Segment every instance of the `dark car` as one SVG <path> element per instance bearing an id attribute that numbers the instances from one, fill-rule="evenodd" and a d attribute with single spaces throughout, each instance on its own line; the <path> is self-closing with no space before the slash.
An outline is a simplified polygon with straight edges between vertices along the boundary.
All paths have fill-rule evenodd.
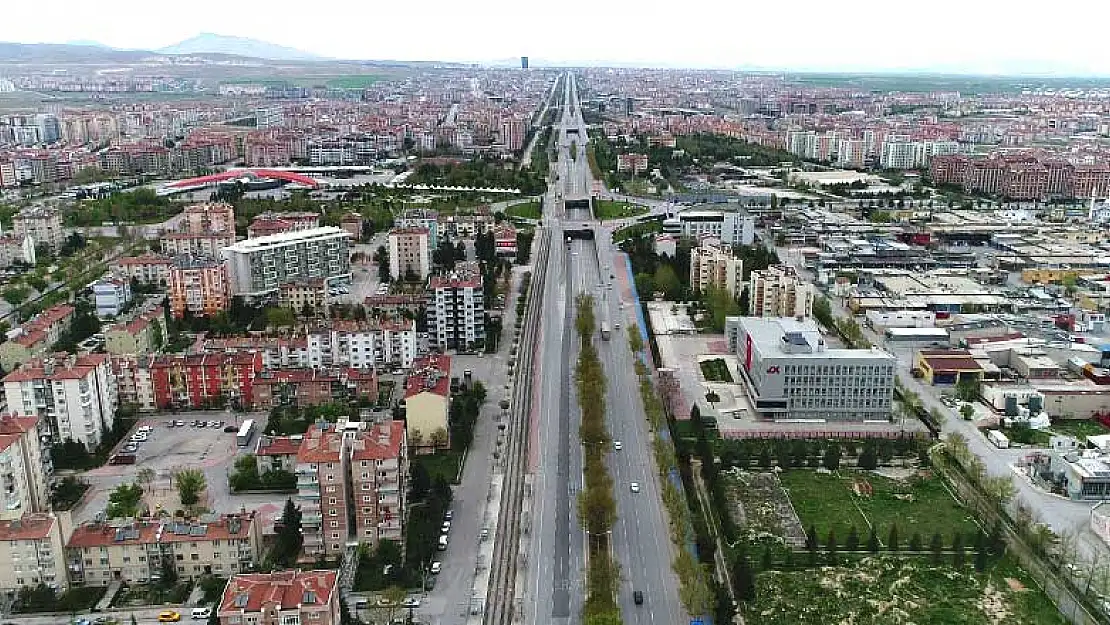
<path id="1" fill-rule="evenodd" d="M 642 605 L 644 600 L 642 591 L 636 590 L 633 594 L 633 600 L 636 605 Z"/>
<path id="2" fill-rule="evenodd" d="M 238 432 L 238 428 L 236 426 L 232 425 L 228 425 L 223 428 L 224 433 L 236 433 Z"/>

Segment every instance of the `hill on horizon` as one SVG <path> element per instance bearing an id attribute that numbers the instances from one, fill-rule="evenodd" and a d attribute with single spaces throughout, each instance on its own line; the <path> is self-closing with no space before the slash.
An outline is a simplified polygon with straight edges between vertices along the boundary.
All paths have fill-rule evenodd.
<path id="1" fill-rule="evenodd" d="M 244 37 L 228 36 L 210 33 L 201 33 L 193 37 L 155 51 L 162 54 L 184 55 L 195 54 L 220 54 L 272 60 L 297 61 L 308 61 L 327 60 L 323 57 L 293 48 Z"/>

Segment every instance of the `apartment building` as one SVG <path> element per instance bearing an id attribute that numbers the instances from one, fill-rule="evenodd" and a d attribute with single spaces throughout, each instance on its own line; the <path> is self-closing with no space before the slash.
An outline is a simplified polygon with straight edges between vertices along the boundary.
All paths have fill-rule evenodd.
<path id="1" fill-rule="evenodd" d="M 276 293 L 281 284 L 303 279 L 323 279 L 330 284 L 337 281 L 349 281 L 351 277 L 349 245 L 350 235 L 337 227 L 322 227 L 313 229 L 283 233 L 244 240 L 224 249 L 223 254 L 227 262 L 232 294 L 254 298 Z"/>
<path id="2" fill-rule="evenodd" d="M 428 245 L 433 250 L 438 247 L 441 230 L 439 223 L 439 216 L 436 211 L 429 209 L 422 209 L 418 208 L 406 210 L 400 217 L 395 220 L 395 227 L 399 229 L 422 228 L 427 230 L 429 241 Z"/>
<path id="3" fill-rule="evenodd" d="M 309 212 L 275 212 L 269 211 L 257 215 L 252 221 L 247 230 L 248 238 L 256 238 L 288 232 L 310 230 L 320 227 L 320 214 Z"/>
<path id="4" fill-rule="evenodd" d="M 254 452 L 259 474 L 277 470 L 294 473 L 296 469 L 296 458 L 302 441 L 304 437 L 299 435 L 279 436 L 259 435 Z"/>
<path id="5" fill-rule="evenodd" d="M 91 450 L 99 445 L 105 433 L 113 426 L 118 403 L 117 388 L 107 354 L 90 354 L 77 356 L 70 354 L 55 354 L 44 358 L 31 360 L 2 379 L 9 413 L 23 417 L 38 417 L 46 423 L 51 442 L 70 440 L 82 443 Z"/>
<path id="6" fill-rule="evenodd" d="M 395 228 L 388 233 L 388 246 L 390 275 L 393 280 L 402 280 L 410 277 L 415 279 L 424 280 L 429 276 L 431 269 L 431 247 L 429 232 L 426 228 L 417 227 Z"/>
<path id="7" fill-rule="evenodd" d="M 130 280 L 134 279 L 140 283 L 158 285 L 166 285 L 173 262 L 170 258 L 152 254 L 146 254 L 136 257 L 122 257 L 115 261 L 111 267 L 112 273 L 118 277 Z"/>
<path id="8" fill-rule="evenodd" d="M 296 313 L 300 314 L 306 306 L 311 308 L 317 313 L 324 313 L 328 304 L 328 287 L 323 278 L 297 280 L 279 285 L 277 302 L 279 307 L 292 309 Z"/>
<path id="9" fill-rule="evenodd" d="M 125 306 L 131 301 L 132 295 L 129 281 L 120 279 L 109 279 L 100 280 L 93 284 L 91 288 L 95 304 L 96 313 L 99 318 L 114 317 L 120 315 Z"/>
<path id="10" fill-rule="evenodd" d="M 182 318 L 186 313 L 206 317 L 211 316 L 227 309 L 231 301 L 230 283 L 227 268 L 223 262 L 214 257 L 200 256 L 180 256 L 175 258 L 168 272 L 168 293 L 171 314 L 176 318 Z"/>
<path id="11" fill-rule="evenodd" d="M 59 304 L 45 311 L 16 329 L 16 334 L 0 345 L 0 364 L 5 370 L 10 371 L 19 365 L 44 354 L 52 347 L 71 326 L 75 310 L 70 304 Z"/>
<path id="12" fill-rule="evenodd" d="M 442 448 L 450 447 L 449 437 L 450 431 L 448 418 L 450 398 L 451 357 L 444 355 L 431 355 L 414 361 L 410 375 L 406 378 L 404 401 L 408 440 L 413 447 L 425 453 L 433 451 L 435 447 Z"/>
<path id="13" fill-rule="evenodd" d="M 417 338 L 414 320 L 382 320 L 363 322 L 336 320 L 308 331 L 305 338 L 305 354 L 307 366 L 317 367 L 342 366 L 361 368 L 388 366 L 407 368 L 411 366 L 417 352 Z"/>
<path id="14" fill-rule="evenodd" d="M 163 307 L 164 297 L 152 298 L 145 302 L 141 309 L 102 329 L 105 339 L 105 351 L 114 355 L 127 355 L 148 354 L 160 350 L 167 338 L 165 317 Z"/>
<path id="15" fill-rule="evenodd" d="M 833 421 L 883 421 L 891 418 L 896 358 L 878 349 L 829 349 L 813 320 L 781 318 L 729 317 L 726 323 L 736 334 L 736 347 L 742 380 L 757 412 L 764 418 L 776 420 Z"/>
<path id="16" fill-rule="evenodd" d="M 752 271 L 750 277 L 748 315 L 754 317 L 811 317 L 815 290 L 813 284 L 799 275 L 792 265 L 773 265 L 764 270 Z"/>
<path id="17" fill-rule="evenodd" d="M 428 300 L 426 315 L 430 345 L 443 350 L 463 350 L 470 351 L 484 344 L 485 336 L 485 315 L 483 283 L 477 263 L 458 263 L 450 275 L 431 277 L 428 286 Z"/>
<path id="18" fill-rule="evenodd" d="M 68 585 L 61 522 L 53 514 L 35 513 L 0 521 L 0 560 L 6 564 L 0 568 L 0 591 L 12 596 L 22 588 L 43 584 L 58 591 L 64 591 Z"/>
<path id="19" fill-rule="evenodd" d="M 161 253 L 171 256 L 187 255 L 217 258 L 221 257 L 222 249 L 235 244 L 235 237 L 234 230 L 220 232 L 195 234 L 184 232 L 175 232 L 163 234 L 160 238 Z"/>
<path id="20" fill-rule="evenodd" d="M 691 249 L 689 283 L 694 292 L 704 292 L 710 289 L 726 290 L 733 298 L 739 298 L 743 287 L 743 261 L 733 255 L 731 246 L 722 243 L 718 240 L 706 238 L 700 241 L 698 246 Z"/>
<path id="21" fill-rule="evenodd" d="M 52 208 L 40 207 L 30 207 L 23 209 L 13 217 L 13 230 L 16 235 L 31 237 L 35 246 L 45 245 L 53 250 L 60 249 L 66 237 L 60 212 Z"/>
<path id="22" fill-rule="evenodd" d="M 755 221 L 753 216 L 740 208 L 724 205 L 719 209 L 713 208 L 711 204 L 709 208 L 690 209 L 678 213 L 674 216 L 663 221 L 663 233 L 684 237 L 699 239 L 703 237 L 712 237 L 730 245 L 752 245 L 755 237 Z"/>
<path id="23" fill-rule="evenodd" d="M 330 369 L 313 368 L 307 369 L 265 369 L 258 373 L 253 382 L 254 406 L 259 409 L 266 409 L 277 406 L 290 405 L 304 406 L 317 405 L 338 401 L 361 401 L 376 402 L 378 398 L 377 374 L 374 370 L 345 367 Z"/>
<path id="24" fill-rule="evenodd" d="M 629 153 L 617 154 L 617 168 L 618 172 L 631 172 L 634 176 L 646 172 L 649 166 L 649 157 L 645 154 Z"/>
<path id="25" fill-rule="evenodd" d="M 407 482 L 409 467 L 405 424 L 400 421 L 390 421 L 371 425 L 352 440 L 349 464 L 353 494 L 354 533 L 359 542 L 374 545 L 384 539 L 403 542 L 403 530 L 406 512 Z"/>
<path id="26" fill-rule="evenodd" d="M 350 490 L 349 473 L 344 452 L 344 433 L 341 426 L 325 422 L 311 426 L 304 436 L 297 454 L 295 469 L 297 480 L 297 503 L 301 513 L 301 523 L 303 538 L 303 553 L 306 558 L 315 559 L 321 557 L 334 559 L 340 557 L 350 536 L 350 517 L 348 505 L 348 494 Z"/>
<path id="27" fill-rule="evenodd" d="M 65 554 L 70 579 L 73 583 L 90 586 L 106 586 L 115 581 L 132 584 L 160 579 L 164 566 L 173 566 L 180 578 L 193 579 L 206 575 L 227 576 L 251 569 L 259 562 L 262 554 L 261 523 L 252 511 L 223 515 L 207 515 L 189 521 L 143 518 L 131 521 L 115 520 L 86 523 L 76 527 L 66 543 Z"/>
<path id="28" fill-rule="evenodd" d="M 34 241 L 31 237 L 25 235 L 9 234 L 0 236 L 0 267 L 6 268 L 16 263 L 24 263 L 31 266 L 35 265 L 37 260 Z"/>
<path id="29" fill-rule="evenodd" d="M 235 221 L 234 208 L 231 204 L 222 202 L 206 202 L 185 207 L 180 215 L 177 226 L 180 233 L 203 235 L 215 233 L 235 233 Z"/>
<path id="30" fill-rule="evenodd" d="M 270 573 L 239 574 L 232 577 L 225 588 L 216 612 L 220 625 L 340 625 L 340 594 L 338 584 L 338 571 L 332 570 L 308 571 L 289 570 Z"/>
<path id="31" fill-rule="evenodd" d="M 200 354 L 173 354 L 152 356 L 148 364 L 155 403 L 159 409 L 194 409 L 217 406 L 226 403 L 247 407 L 253 405 L 253 381 L 262 367 L 262 356 L 257 352 L 232 353 Z"/>
<path id="32" fill-rule="evenodd" d="M 24 417 L 3 414 L 0 418 L 0 504 L 0 519 L 11 521 L 31 513 L 49 511 L 50 482 L 53 470 L 50 454 L 43 448 L 42 437 L 49 437 L 49 432 L 45 430 L 43 420 L 36 416 Z"/>
<path id="33" fill-rule="evenodd" d="M 118 356 L 114 355 L 111 359 L 112 369 L 116 381 L 118 398 L 120 405 L 126 405 L 143 412 L 153 412 L 158 408 L 154 394 L 154 384 L 151 376 L 150 357 L 139 355 L 128 355 Z"/>

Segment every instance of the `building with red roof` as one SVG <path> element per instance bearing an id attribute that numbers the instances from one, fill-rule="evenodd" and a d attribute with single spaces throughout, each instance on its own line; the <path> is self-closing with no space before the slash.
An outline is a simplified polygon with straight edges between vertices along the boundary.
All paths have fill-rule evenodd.
<path id="1" fill-rule="evenodd" d="M 320 227 L 320 214 L 312 212 L 279 212 L 267 211 L 256 216 L 248 227 L 248 239 L 294 231 L 307 230 Z"/>
<path id="2" fill-rule="evenodd" d="M 59 304 L 48 309 L 16 329 L 18 333 L 0 346 L 0 366 L 9 371 L 33 358 L 41 356 L 49 350 L 70 327 L 75 311 L 74 307 L 68 304 Z"/>
<path id="3" fill-rule="evenodd" d="M 354 511 L 354 533 L 359 542 L 375 545 L 385 539 L 402 542 L 406 508 L 407 482 L 409 467 L 405 424 L 400 421 L 391 421 L 371 425 L 351 441 L 350 469 Z"/>
<path id="4" fill-rule="evenodd" d="M 32 587 L 43 584 L 60 591 L 68 586 L 61 522 L 52 514 L 34 513 L 0 522 L 0 560 L 7 565 L 0 568 L 0 590 L 13 593 L 24 587 Z"/>
<path id="5" fill-rule="evenodd" d="M 43 450 L 41 436 L 50 434 L 43 428 L 39 428 L 42 421 L 38 416 L 21 416 L 7 414 L 0 416 L 0 480 L 5 486 L 0 492 L 0 519 L 12 520 L 33 512 L 44 512 L 49 510 L 50 481 L 53 471 L 50 454 Z"/>
<path id="6" fill-rule="evenodd" d="M 239 352 L 235 353 L 158 355 L 151 359 L 150 367 L 156 405 L 159 409 L 176 408 L 199 408 L 217 406 L 227 401 L 247 408 L 254 404 L 253 383 L 256 375 L 262 368 L 262 358 L 259 352 Z"/>
<path id="7" fill-rule="evenodd" d="M 302 571 L 297 569 L 270 573 L 239 574 L 230 578 L 225 588 L 216 612 L 221 625 L 238 625 L 249 623 L 256 625 L 285 625 L 292 623 L 319 625 L 340 625 L 340 594 L 338 584 L 338 572 L 334 570 Z"/>
<path id="8" fill-rule="evenodd" d="M 347 367 L 327 368 L 261 370 L 256 376 L 253 384 L 254 392 L 254 406 L 262 408 L 284 405 L 311 406 L 338 401 L 377 400 L 377 373 L 372 369 L 359 369 Z"/>
<path id="9" fill-rule="evenodd" d="M 296 468 L 296 458 L 304 436 L 299 435 L 277 436 L 261 435 L 258 439 L 254 453 L 259 474 L 263 474 L 271 471 L 278 470 L 294 473 Z"/>
<path id="10" fill-rule="evenodd" d="M 143 583 L 158 579 L 165 565 L 174 566 L 180 578 L 191 579 L 207 575 L 226 576 L 250 569 L 258 563 L 262 554 L 261 521 L 254 511 L 223 515 L 206 515 L 192 520 L 145 518 L 120 522 L 89 522 L 76 527 L 66 543 L 65 551 L 71 582 L 93 586 L 108 586 L 113 580 L 128 583 Z"/>
<path id="11" fill-rule="evenodd" d="M 2 379 L 9 413 L 23 417 L 38 417 L 44 420 L 53 443 L 71 440 L 84 444 L 90 450 L 96 448 L 113 425 L 118 404 L 118 393 L 108 354 L 88 354 L 79 356 L 61 353 L 29 361 Z"/>
<path id="12" fill-rule="evenodd" d="M 437 448 L 449 448 L 450 442 L 448 418 L 450 387 L 451 357 L 444 355 L 432 355 L 414 361 L 412 371 L 406 380 L 404 400 L 407 429 L 407 438 L 415 449 L 430 452 Z"/>

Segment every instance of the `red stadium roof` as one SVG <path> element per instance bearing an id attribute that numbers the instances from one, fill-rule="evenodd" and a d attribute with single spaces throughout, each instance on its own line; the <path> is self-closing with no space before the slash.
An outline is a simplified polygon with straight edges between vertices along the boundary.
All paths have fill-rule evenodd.
<path id="1" fill-rule="evenodd" d="M 250 169 L 236 169 L 216 174 L 172 182 L 166 185 L 171 188 L 176 188 L 201 186 L 247 176 L 276 179 L 303 184 L 315 188 L 319 186 L 318 182 L 310 177 L 293 172 L 267 169 L 252 168 Z"/>

